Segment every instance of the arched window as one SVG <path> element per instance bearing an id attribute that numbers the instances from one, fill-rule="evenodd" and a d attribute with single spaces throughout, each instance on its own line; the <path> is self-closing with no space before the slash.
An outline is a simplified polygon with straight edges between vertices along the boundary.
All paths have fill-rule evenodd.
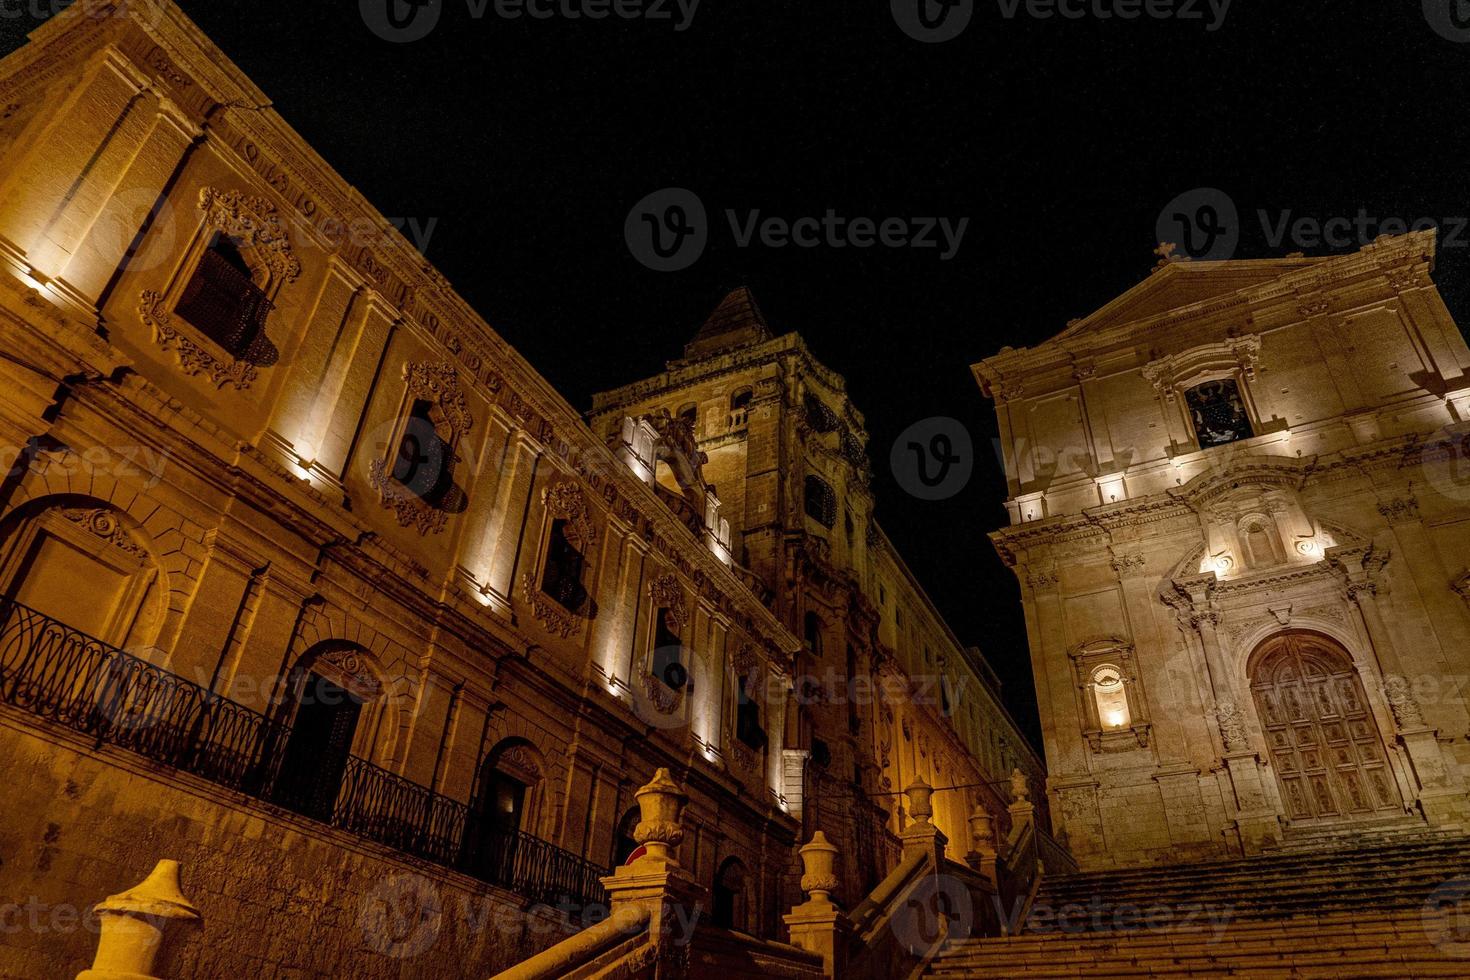
<path id="1" fill-rule="evenodd" d="M 805 480 L 804 493 L 805 513 L 825 527 L 830 529 L 834 526 L 836 518 L 837 502 L 835 493 L 830 485 L 816 475 L 808 475 Z"/>
<path id="2" fill-rule="evenodd" d="M 1285 558 L 1281 548 L 1275 523 L 1268 516 L 1256 514 L 1247 517 L 1240 523 L 1240 533 L 1244 547 L 1247 566 L 1253 568 L 1265 568 L 1284 563 Z"/>
<path id="3" fill-rule="evenodd" d="M 370 654 L 352 643 L 333 641 L 317 645 L 303 656 L 288 679 L 288 736 L 279 774 L 273 788 L 272 801 L 314 819 L 328 820 L 332 815 L 343 776 L 346 772 L 365 712 L 364 706 L 376 701 L 381 710 L 381 684 L 365 665 Z"/>
<path id="4" fill-rule="evenodd" d="M 1122 674 L 1118 667 L 1110 664 L 1104 664 L 1094 669 L 1091 678 L 1092 690 L 1096 705 L 1098 719 L 1104 729 L 1117 729 L 1127 727 L 1131 720 L 1125 685 Z"/>
<path id="5" fill-rule="evenodd" d="M 510 737 L 499 742 L 484 759 L 480 769 L 465 835 L 466 858 L 473 872 L 490 881 L 513 882 L 523 833 L 535 835 L 539 815 L 544 766 L 540 752 L 524 738 Z"/>
<path id="6" fill-rule="evenodd" d="M 730 405 L 731 411 L 737 412 L 744 411 L 748 408 L 753 396 L 753 390 L 749 387 L 744 387 L 736 390 L 732 395 Z"/>
<path id="7" fill-rule="evenodd" d="M 712 902 L 711 920 L 714 926 L 727 929 L 747 929 L 745 895 L 747 874 L 745 866 L 737 858 L 731 857 L 724 861 L 717 871 L 711 892 Z"/>
<path id="8" fill-rule="evenodd" d="M 822 652 L 821 635 L 821 621 L 815 612 L 807 612 L 804 617 L 804 637 L 806 648 L 812 655 L 820 657 Z"/>
<path id="9" fill-rule="evenodd" d="M 235 357 L 247 359 L 264 335 L 265 320 L 272 307 L 271 301 L 257 283 L 251 269 L 234 240 L 222 233 L 216 233 L 213 242 L 203 253 L 176 307 L 178 314 Z"/>
<path id="10" fill-rule="evenodd" d="M 635 829 L 641 818 L 640 807 L 635 806 L 626 812 L 618 822 L 614 836 L 613 869 L 626 864 L 629 858 L 640 846 L 634 838 Z"/>

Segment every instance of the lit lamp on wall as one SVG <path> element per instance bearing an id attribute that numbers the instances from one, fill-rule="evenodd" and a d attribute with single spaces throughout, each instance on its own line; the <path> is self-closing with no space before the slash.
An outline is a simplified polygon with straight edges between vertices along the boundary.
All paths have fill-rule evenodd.
<path id="1" fill-rule="evenodd" d="M 1104 665 L 1094 670 L 1092 687 L 1099 718 L 1105 728 L 1123 728 L 1129 724 L 1130 718 L 1125 687 L 1120 672 L 1116 666 Z"/>

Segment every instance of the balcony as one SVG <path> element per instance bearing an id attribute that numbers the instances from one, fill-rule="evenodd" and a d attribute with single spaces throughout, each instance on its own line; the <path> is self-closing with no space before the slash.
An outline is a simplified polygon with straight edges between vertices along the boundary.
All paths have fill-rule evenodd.
<path id="1" fill-rule="evenodd" d="M 112 745 L 338 829 L 515 892 L 531 900 L 562 907 L 608 902 L 600 880 L 609 870 L 527 833 L 505 831 L 478 818 L 470 807 L 352 755 L 339 767 L 324 766 L 312 773 L 285 765 L 291 728 L 14 601 L 0 601 L 0 702 L 93 738 L 97 746 Z"/>

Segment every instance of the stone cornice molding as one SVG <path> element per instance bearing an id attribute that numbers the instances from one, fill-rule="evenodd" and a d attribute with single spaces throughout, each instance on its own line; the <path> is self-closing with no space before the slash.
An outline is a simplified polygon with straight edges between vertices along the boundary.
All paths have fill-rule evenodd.
<path id="1" fill-rule="evenodd" d="M 1048 341 L 1031 348 L 1005 350 L 972 366 L 972 370 L 987 395 L 1023 384 L 1026 377 L 1054 370 L 1071 385 L 1070 365 L 1075 359 L 1095 356 L 1118 347 L 1141 343 L 1163 334 L 1177 335 L 1192 326 L 1233 312 L 1249 326 L 1251 309 L 1282 303 L 1301 305 L 1301 297 L 1340 287 L 1354 280 L 1385 279 L 1385 286 L 1396 290 L 1421 286 L 1434 262 L 1437 234 L 1432 230 L 1382 238 L 1352 254 L 1324 258 L 1259 260 L 1258 265 L 1277 265 L 1282 271 L 1276 278 L 1149 316 L 1095 328 L 1139 296 L 1138 290 L 1175 278 L 1208 275 L 1212 263 L 1173 263 Z M 1373 299 L 1356 305 L 1370 306 L 1382 299 Z"/>

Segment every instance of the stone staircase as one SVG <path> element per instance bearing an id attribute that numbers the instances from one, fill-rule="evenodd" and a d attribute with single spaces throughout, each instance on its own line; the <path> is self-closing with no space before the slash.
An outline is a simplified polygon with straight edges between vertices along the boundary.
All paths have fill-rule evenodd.
<path id="1" fill-rule="evenodd" d="M 938 978 L 1267 977 L 1369 978 L 1470 977 L 1470 838 L 1438 832 L 1386 833 L 1300 838 L 1267 855 L 1237 860 L 1076 874 L 1047 878 L 1024 925 L 1009 937 L 952 941 L 929 966 L 927 976 Z"/>

